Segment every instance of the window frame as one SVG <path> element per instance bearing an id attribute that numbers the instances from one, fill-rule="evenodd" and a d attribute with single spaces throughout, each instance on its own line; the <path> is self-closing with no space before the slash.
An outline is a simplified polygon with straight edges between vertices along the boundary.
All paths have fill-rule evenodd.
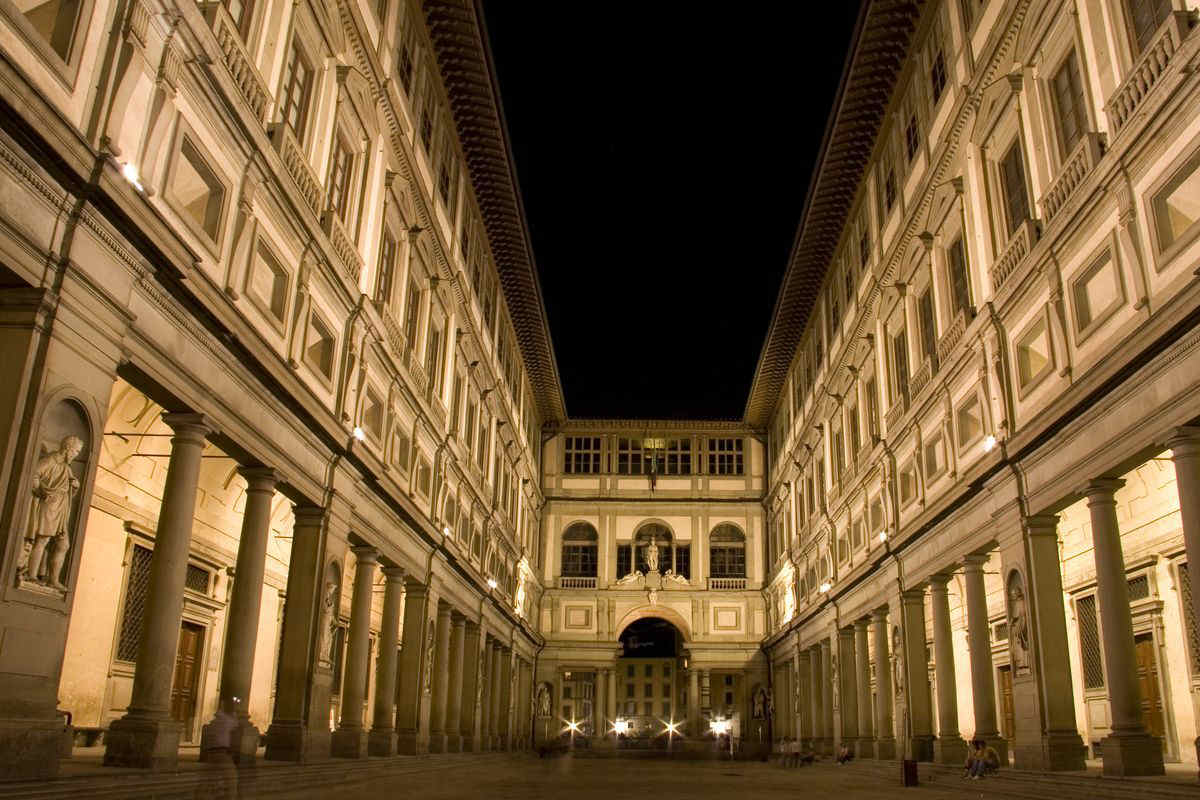
<path id="1" fill-rule="evenodd" d="M 1081 345 L 1127 303 L 1127 296 L 1123 271 L 1119 262 L 1117 250 L 1113 243 L 1106 240 L 1097 251 L 1090 255 L 1080 270 L 1069 281 L 1069 305 L 1076 346 Z M 1081 290 L 1085 288 L 1087 282 L 1105 268 L 1111 269 L 1115 277 L 1116 297 L 1104 308 L 1090 313 L 1090 320 L 1084 325 L 1080 325 Z"/>
<path id="2" fill-rule="evenodd" d="M 87 47 L 88 35 L 92 22 L 94 7 L 93 0 L 81 0 L 77 9 L 71 37 L 71 47 L 67 58 L 63 58 L 48 40 L 44 38 L 12 0 L 0 0 L 0 11 L 15 32 L 36 57 L 44 63 L 50 73 L 70 92 L 74 92 L 78 79 L 83 54 Z"/>
<path id="3" fill-rule="evenodd" d="M 189 231 L 198 238 L 213 257 L 219 258 L 222 250 L 227 218 L 230 205 L 231 183 L 214 164 L 216 163 L 210 152 L 202 145 L 190 125 L 181 118 L 172 148 L 170 162 L 167 172 L 163 179 L 163 195 L 171 209 Z M 184 210 L 184 201 L 175 193 L 174 185 L 181 159 L 187 158 L 184 153 L 185 144 L 194 152 L 203 168 L 208 171 L 221 188 L 220 210 L 217 215 L 215 234 L 211 234 Z M 192 168 L 197 169 L 193 162 Z"/>
<path id="4" fill-rule="evenodd" d="M 1039 309 L 1011 340 L 1011 353 L 1014 376 L 1017 382 L 1018 398 L 1024 400 L 1037 389 L 1056 368 L 1056 357 L 1051 324 L 1048 318 L 1048 310 L 1044 307 Z M 1040 326 L 1044 331 L 1048 347 L 1048 356 L 1046 364 L 1038 373 L 1030 375 L 1027 381 L 1022 382 L 1019 353 L 1022 343 L 1032 339 L 1032 332 Z"/>
<path id="5" fill-rule="evenodd" d="M 1160 200 L 1172 190 L 1176 190 L 1194 174 L 1200 174 L 1200 137 L 1194 137 L 1183 150 L 1143 195 L 1156 272 L 1161 273 L 1200 237 L 1200 217 L 1168 244 L 1163 245 L 1159 212 Z"/>
<path id="6" fill-rule="evenodd" d="M 310 310 L 306 321 L 302 360 L 313 374 L 319 378 L 328 390 L 333 388 L 333 379 L 336 368 L 339 341 L 336 330 L 321 311 L 314 306 Z M 310 347 L 314 343 L 311 338 L 314 330 L 314 322 L 319 326 L 325 328 L 329 334 L 331 342 L 330 368 L 327 375 L 310 357 Z"/>
<path id="7" fill-rule="evenodd" d="M 285 334 L 292 300 L 291 281 L 291 273 L 283 263 L 267 237 L 260 231 L 255 237 L 254 245 L 249 257 L 249 264 L 243 282 L 243 293 L 281 336 Z M 270 308 L 270 304 L 258 295 L 257 291 L 252 289 L 254 276 L 259 266 L 259 253 L 265 253 L 283 275 L 284 289 L 283 288 L 284 299 L 282 313 L 278 318 Z"/>
<path id="8" fill-rule="evenodd" d="M 298 32 L 294 32 L 286 55 L 280 78 L 281 84 L 277 95 L 281 124 L 289 127 L 302 150 L 306 150 L 311 116 L 312 105 L 317 79 L 316 70 L 302 43 Z M 297 119 L 295 125 L 291 120 L 290 108 L 293 104 L 292 90 L 295 85 L 291 64 L 294 56 L 307 71 L 306 79 L 300 87 L 301 93 L 300 101 L 296 103 Z"/>

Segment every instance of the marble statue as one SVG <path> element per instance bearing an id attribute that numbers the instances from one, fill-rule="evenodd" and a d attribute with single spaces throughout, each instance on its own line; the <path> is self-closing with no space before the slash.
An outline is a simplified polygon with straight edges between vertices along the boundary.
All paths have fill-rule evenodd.
<path id="1" fill-rule="evenodd" d="M 1029 647 L 1029 628 L 1027 611 L 1023 588 L 1019 575 L 1014 572 L 1009 582 L 1009 637 L 1012 663 L 1017 674 L 1028 674 L 1030 670 Z"/>
<path id="2" fill-rule="evenodd" d="M 672 570 L 668 570 L 663 576 L 663 583 L 682 588 L 686 588 L 690 586 L 690 583 L 688 579 L 676 573 Z"/>
<path id="3" fill-rule="evenodd" d="M 627 585 L 636 583 L 642 579 L 643 575 L 641 572 L 635 570 L 616 580 L 617 585 Z"/>
<path id="4" fill-rule="evenodd" d="M 550 686 L 544 682 L 539 685 L 536 700 L 536 708 L 537 716 L 542 717 L 547 717 L 551 716 L 551 703 Z"/>
<path id="5" fill-rule="evenodd" d="M 648 572 L 657 572 L 659 568 L 659 552 L 656 539 L 652 539 L 650 543 L 644 546 L 644 558 Z"/>
<path id="6" fill-rule="evenodd" d="M 326 581 L 323 594 L 321 616 L 320 637 L 318 651 L 318 657 L 320 665 L 328 667 L 332 665 L 333 659 L 334 634 L 337 628 L 336 602 L 338 591 L 338 583 L 334 577 L 329 576 Z"/>
<path id="7" fill-rule="evenodd" d="M 424 658 L 425 666 L 423 684 L 423 693 L 427 694 L 431 693 L 431 686 L 434 656 L 435 638 L 435 634 L 431 623 L 427 632 L 425 654 Z"/>
<path id="8" fill-rule="evenodd" d="M 79 437 L 71 435 L 62 438 L 57 450 L 45 453 L 37 462 L 32 480 L 33 505 L 31 510 L 30 525 L 26 538 L 31 545 L 19 573 L 22 580 L 40 584 L 62 591 L 67 588 L 61 580 L 64 563 L 71 546 L 70 515 L 75 495 L 81 486 L 71 469 L 71 464 L 82 452 L 84 445 Z"/>

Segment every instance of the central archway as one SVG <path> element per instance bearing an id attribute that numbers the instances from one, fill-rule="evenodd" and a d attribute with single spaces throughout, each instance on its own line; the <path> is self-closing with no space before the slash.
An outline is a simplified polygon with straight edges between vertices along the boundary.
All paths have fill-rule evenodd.
<path id="1" fill-rule="evenodd" d="M 615 711 L 624 728 L 620 738 L 621 746 L 656 747 L 670 745 L 662 740 L 668 721 L 672 725 L 686 717 L 688 687 L 683 675 L 685 634 L 666 609 L 650 608 L 630 620 L 628 616 L 618 636 L 621 646 L 614 677 Z"/>
<path id="2" fill-rule="evenodd" d="M 682 644 L 692 640 L 689 622 L 679 612 L 667 607 L 646 605 L 632 609 L 623 616 L 616 626 L 618 642 L 628 627 L 639 620 L 646 619 L 660 619 L 672 625 L 679 632 Z"/>

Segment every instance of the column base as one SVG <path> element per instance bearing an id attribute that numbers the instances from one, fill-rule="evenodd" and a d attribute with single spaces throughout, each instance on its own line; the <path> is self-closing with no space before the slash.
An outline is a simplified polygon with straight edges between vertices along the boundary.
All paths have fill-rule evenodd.
<path id="1" fill-rule="evenodd" d="M 446 734 L 446 748 L 445 752 L 449 752 L 453 753 L 462 751 L 462 737 L 458 734 Z"/>
<path id="2" fill-rule="evenodd" d="M 219 760 L 227 752 L 236 764 L 252 764 L 256 757 L 260 736 L 258 729 L 247 718 L 238 720 L 226 738 L 225 724 L 216 719 L 203 726 L 200 749 L 200 761 L 205 762 Z"/>
<path id="3" fill-rule="evenodd" d="M 0 780 L 41 780 L 55 777 L 59 771 L 59 748 L 63 733 L 63 724 L 61 720 L 35 720 L 8 719 L 0 721 Z"/>
<path id="4" fill-rule="evenodd" d="M 1100 741 L 1104 775 L 1118 777 L 1156 775 L 1165 775 L 1161 740 L 1146 733 L 1111 734 Z"/>
<path id="5" fill-rule="evenodd" d="M 938 736 L 933 743 L 933 758 L 936 763 L 957 765 L 965 763 L 968 750 L 965 740 L 958 736 Z"/>
<path id="6" fill-rule="evenodd" d="M 380 729 L 376 728 L 371 730 L 368 735 L 368 755 L 372 756 L 389 757 L 397 754 L 397 736 L 392 728 Z"/>
<path id="7" fill-rule="evenodd" d="M 103 762 L 105 766 L 131 767 L 154 770 L 172 769 L 178 764 L 178 750 L 183 725 L 175 720 L 126 716 L 111 723 L 105 735 L 106 748 Z"/>
<path id="8" fill-rule="evenodd" d="M 398 734 L 397 745 L 397 753 L 407 755 L 424 755 L 429 753 L 429 746 L 428 739 L 423 735 L 415 731 L 403 731 Z"/>
<path id="9" fill-rule="evenodd" d="M 310 728 L 299 722 L 273 722 L 267 731 L 265 759 L 271 760 L 289 761 L 303 763 L 327 759 L 331 752 L 331 733 L 327 730 Z"/>
<path id="10" fill-rule="evenodd" d="M 1043 734 L 1041 741 L 1031 744 L 1023 744 L 1018 737 L 1013 747 L 1014 761 L 1013 767 L 1019 769 L 1050 771 L 1071 771 L 1084 770 L 1086 766 L 1085 761 L 1086 749 L 1079 734 L 1071 732 Z"/>
<path id="11" fill-rule="evenodd" d="M 461 736 L 461 752 L 478 752 L 477 747 L 477 741 L 473 735 L 468 734 Z"/>
<path id="12" fill-rule="evenodd" d="M 856 758 L 863 759 L 872 757 L 874 752 L 874 737 L 859 737 L 854 748 Z"/>
<path id="13" fill-rule="evenodd" d="M 908 757 L 919 762 L 932 762 L 934 759 L 934 747 L 935 737 L 931 735 L 916 735 L 912 737 L 910 745 L 912 754 Z"/>
<path id="14" fill-rule="evenodd" d="M 429 737 L 428 752 L 433 753 L 442 753 L 447 752 L 447 734 L 439 732 L 432 732 Z"/>
<path id="15" fill-rule="evenodd" d="M 360 726 L 340 726 L 331 736 L 331 756 L 338 758 L 365 758 L 368 754 L 368 733 Z"/>
<path id="16" fill-rule="evenodd" d="M 884 739 L 875 739 L 875 758 L 881 760 L 895 760 L 897 756 L 896 747 L 896 742 L 894 738 L 888 738 Z"/>

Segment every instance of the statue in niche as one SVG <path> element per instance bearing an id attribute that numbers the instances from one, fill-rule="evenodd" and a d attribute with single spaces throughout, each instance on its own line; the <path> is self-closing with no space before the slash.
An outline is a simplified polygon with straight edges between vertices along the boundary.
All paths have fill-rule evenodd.
<path id="1" fill-rule="evenodd" d="M 754 719 L 765 719 L 767 716 L 767 691 L 761 687 L 754 693 L 753 702 L 752 715 Z"/>
<path id="2" fill-rule="evenodd" d="M 322 603 L 318 657 L 320 665 L 326 667 L 332 666 L 334 656 L 333 652 L 336 630 L 338 626 L 336 609 L 338 596 L 338 581 L 331 565 L 330 571 L 325 582 Z"/>
<path id="3" fill-rule="evenodd" d="M 1012 664 L 1017 675 L 1029 674 L 1030 669 L 1028 612 L 1022 583 L 1019 573 L 1013 571 L 1010 575 L 1008 590 L 1009 612 L 1009 638 Z"/>
<path id="4" fill-rule="evenodd" d="M 551 695 L 551 689 L 548 683 L 544 682 L 539 685 L 536 698 L 536 712 L 538 717 L 550 717 L 552 708 Z"/>
<path id="5" fill-rule="evenodd" d="M 67 586 L 62 581 L 64 565 L 71 546 L 71 514 L 76 496 L 81 486 L 72 466 L 84 450 L 84 441 L 76 435 L 67 435 L 61 439 L 56 450 L 48 451 L 43 446 L 43 453 L 37 461 L 31 481 L 33 500 L 26 540 L 28 549 L 25 553 L 18 571 L 19 580 L 66 592 Z"/>
<path id="6" fill-rule="evenodd" d="M 648 572 L 658 572 L 659 568 L 659 551 L 656 538 L 652 538 L 650 542 L 644 546 L 644 558 Z"/>
<path id="7" fill-rule="evenodd" d="M 434 655 L 435 636 L 433 628 L 431 623 L 427 632 L 425 652 L 425 665 L 423 683 L 423 692 L 427 694 L 431 693 L 431 685 Z"/>

